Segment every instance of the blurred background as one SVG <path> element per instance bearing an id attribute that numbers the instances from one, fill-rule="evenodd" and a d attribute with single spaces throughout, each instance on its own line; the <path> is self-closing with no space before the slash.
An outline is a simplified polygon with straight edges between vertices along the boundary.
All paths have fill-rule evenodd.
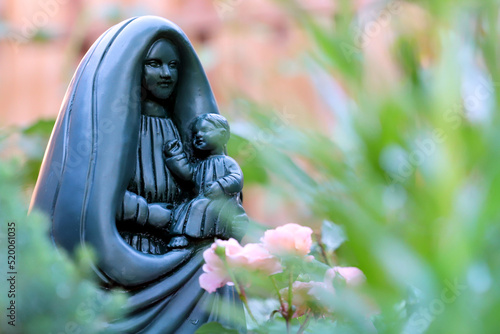
<path id="1" fill-rule="evenodd" d="M 310 47 L 308 40 L 282 7 L 272 1 L 208 1 L 204 0 L 184 1 L 116 1 L 23 0 L 19 1 L 3 0 L 0 9 L 0 14 L 4 39 L 1 46 L 1 95 L 2 105 L 1 122 L 5 125 L 26 125 L 40 118 L 54 118 L 57 114 L 61 99 L 79 61 L 94 41 L 111 26 L 127 18 L 140 15 L 158 15 L 174 21 L 186 32 L 199 54 L 220 104 L 224 109 L 235 97 L 244 95 L 256 101 L 269 103 L 278 106 L 300 104 L 300 108 L 308 110 L 316 116 L 321 113 L 321 104 L 301 68 L 300 59 Z M 331 14 L 333 7 L 332 2 L 315 0 L 304 4 L 305 9 L 326 17 Z"/>
<path id="2" fill-rule="evenodd" d="M 377 314 L 371 318 L 379 333 L 499 333 L 500 291 L 500 257 L 498 250 L 500 235 L 500 170 L 497 166 L 500 153 L 500 42 L 500 0 L 294 0 L 184 0 L 160 1 L 0 0 L 0 212 L 2 221 L 27 222 L 18 242 L 36 246 L 24 248 L 24 277 L 40 274 L 34 267 L 45 266 L 56 269 L 44 272 L 43 296 L 39 287 L 24 281 L 27 300 L 74 321 L 94 332 L 97 316 L 83 319 L 71 311 L 80 300 L 88 300 L 91 291 L 77 289 L 87 274 L 69 263 L 56 264 L 50 244 L 43 237 L 44 223 L 25 218 L 27 206 L 50 132 L 67 86 L 83 54 L 102 32 L 127 17 L 149 14 L 160 15 L 177 23 L 191 40 L 208 75 L 222 114 L 230 120 L 232 135 L 228 149 L 245 173 L 244 206 L 254 222 L 246 240 L 256 241 L 264 228 L 293 222 L 313 227 L 315 234 L 314 257 L 328 265 L 353 265 L 361 268 L 368 278 L 364 292 L 371 300 L 338 307 L 341 314 L 353 326 L 341 333 L 363 333 L 359 312 L 363 305 L 376 305 Z M 55 318 L 34 307 L 24 314 L 38 314 L 22 321 L 56 331 L 68 322 L 48 324 Z M 310 333 L 329 332 L 332 322 L 326 327 L 311 327 Z M 99 303 L 89 309 L 108 310 Z"/>

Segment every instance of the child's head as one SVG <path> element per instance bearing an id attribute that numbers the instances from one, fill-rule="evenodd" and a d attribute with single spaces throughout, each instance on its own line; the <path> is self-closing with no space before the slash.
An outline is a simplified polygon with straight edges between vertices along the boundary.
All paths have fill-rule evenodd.
<path id="1" fill-rule="evenodd" d="M 204 151 L 211 151 L 223 148 L 228 141 L 230 136 L 230 129 L 227 121 L 222 115 L 211 113 L 203 114 L 194 119 L 191 126 L 193 137 L 193 145 L 196 149 Z"/>

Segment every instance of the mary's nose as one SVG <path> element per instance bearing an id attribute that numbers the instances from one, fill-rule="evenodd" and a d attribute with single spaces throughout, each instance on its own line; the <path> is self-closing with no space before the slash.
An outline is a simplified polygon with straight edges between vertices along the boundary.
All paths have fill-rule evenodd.
<path id="1" fill-rule="evenodd" d="M 161 74 L 160 72 L 161 77 L 168 78 L 172 77 L 171 76 L 171 73 L 169 68 L 167 64 L 161 67 Z"/>

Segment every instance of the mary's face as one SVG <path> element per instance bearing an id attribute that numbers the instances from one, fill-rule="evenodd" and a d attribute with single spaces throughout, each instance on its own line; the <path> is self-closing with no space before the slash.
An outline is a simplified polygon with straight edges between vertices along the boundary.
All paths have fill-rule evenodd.
<path id="1" fill-rule="evenodd" d="M 157 99 L 164 100 L 170 97 L 175 88 L 178 78 L 178 68 L 180 64 L 179 56 L 176 48 L 169 40 L 161 39 L 154 43 L 144 61 L 143 78 L 146 90 Z"/>

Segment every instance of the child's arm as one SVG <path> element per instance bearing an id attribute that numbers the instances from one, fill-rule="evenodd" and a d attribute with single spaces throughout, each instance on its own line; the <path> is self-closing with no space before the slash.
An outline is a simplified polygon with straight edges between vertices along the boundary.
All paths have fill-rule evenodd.
<path id="1" fill-rule="evenodd" d="M 170 171 L 176 176 L 185 181 L 191 181 L 193 177 L 193 168 L 189 162 L 186 154 L 183 150 L 182 143 L 178 140 L 173 140 L 166 143 L 164 149 L 164 153 L 166 158 L 165 162 Z"/>
<path id="2" fill-rule="evenodd" d="M 243 185 L 243 174 L 238 164 L 231 157 L 226 157 L 224 161 L 225 164 L 226 174 L 225 176 L 220 178 L 209 187 L 204 194 L 210 197 L 217 197 L 221 191 L 227 195 L 231 196 L 236 194 L 242 191 Z"/>
<path id="3" fill-rule="evenodd" d="M 242 191 L 243 187 L 243 173 L 238 165 L 235 160 L 229 157 L 226 157 L 225 162 L 227 174 L 223 177 L 218 179 L 217 181 L 226 194 L 233 195 L 238 193 Z"/>

